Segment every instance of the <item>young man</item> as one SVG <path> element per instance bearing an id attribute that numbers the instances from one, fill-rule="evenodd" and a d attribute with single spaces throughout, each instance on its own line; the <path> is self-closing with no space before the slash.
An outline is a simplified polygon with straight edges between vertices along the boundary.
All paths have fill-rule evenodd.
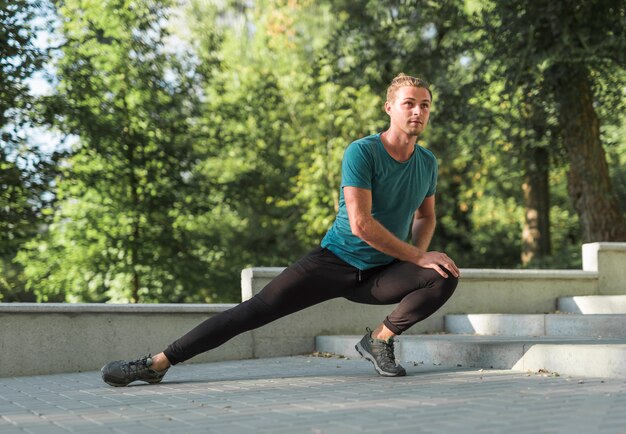
<path id="1" fill-rule="evenodd" d="M 222 344 L 240 333 L 257 328 L 279 318 L 332 298 L 342 297 L 362 304 L 399 304 L 372 332 L 368 327 L 366 335 L 356 344 L 357 351 L 372 363 L 381 376 L 404 376 L 407 372 L 395 362 L 393 338 L 432 314 L 446 302 L 455 290 L 460 272 L 453 260 L 443 253 L 427 251 L 436 226 L 435 201 L 437 162 L 432 153 L 415 143 L 428 124 L 432 99 L 428 84 L 418 78 L 400 74 L 391 83 L 388 89 L 385 110 L 391 120 L 387 131 L 357 140 L 347 147 L 343 160 L 339 211 L 333 225 L 323 239 L 321 245 L 289 267 L 252 298 L 205 321 L 152 358 L 148 356 L 134 361 L 114 361 L 102 367 L 103 381 L 114 386 L 125 386 L 136 380 L 159 383 L 169 367 Z M 412 233 L 412 244 L 405 242 Z"/>

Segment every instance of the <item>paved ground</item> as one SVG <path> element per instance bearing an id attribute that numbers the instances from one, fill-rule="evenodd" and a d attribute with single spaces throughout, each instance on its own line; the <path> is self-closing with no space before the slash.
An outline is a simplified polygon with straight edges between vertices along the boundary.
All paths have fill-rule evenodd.
<path id="1" fill-rule="evenodd" d="M 446 370 L 435 367 L 407 366 L 409 375 L 403 378 L 382 378 L 375 375 L 370 363 L 360 360 L 313 357 L 290 357 L 180 366 L 172 370 L 161 385 L 139 385 L 126 388 L 111 388 L 102 383 L 98 372 L 0 379 L 0 433 L 154 433 L 286 433 L 466 433 L 626 433 L 626 380 L 569 378 L 545 374 L 504 371 Z"/>

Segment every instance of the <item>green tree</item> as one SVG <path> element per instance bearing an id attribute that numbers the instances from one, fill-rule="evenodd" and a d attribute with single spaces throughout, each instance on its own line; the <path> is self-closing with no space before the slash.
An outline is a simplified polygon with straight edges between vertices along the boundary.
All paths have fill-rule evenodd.
<path id="1" fill-rule="evenodd" d="M 56 65 L 59 81 L 56 95 L 48 102 L 56 113 L 54 125 L 62 131 L 80 137 L 72 156 L 63 162 L 63 174 L 57 181 L 59 202 L 49 229 L 20 252 L 19 259 L 24 266 L 29 288 L 42 301 L 54 299 L 93 301 L 210 301 L 210 291 L 205 285 L 209 268 L 204 252 L 194 249 L 193 232 L 189 228 L 189 216 L 200 212 L 194 199 L 197 185 L 194 176 L 195 153 L 191 126 L 195 117 L 197 76 L 193 70 L 194 58 L 168 52 L 166 23 L 172 3 L 158 0 L 118 1 L 99 3 L 68 0 L 56 3 L 64 42 Z"/>
<path id="2" fill-rule="evenodd" d="M 20 275 L 21 267 L 13 261 L 20 247 L 34 236 L 36 232 L 47 221 L 46 210 L 54 195 L 44 194 L 50 187 L 49 182 L 54 173 L 56 155 L 47 158 L 35 147 L 29 143 L 23 130 L 30 125 L 29 116 L 33 113 L 35 98 L 30 91 L 28 81 L 42 66 L 46 54 L 34 44 L 38 27 L 33 23 L 40 10 L 36 3 L 23 0 L 9 1 L 0 1 L 0 301 L 25 301 L 33 298 L 26 294 Z"/>
<path id="3" fill-rule="evenodd" d="M 541 1 L 532 2 L 512 1 L 495 3 L 484 11 L 494 25 L 490 32 L 495 35 L 492 39 L 507 77 L 513 82 L 524 81 L 531 86 L 527 79 L 538 77 L 543 81 L 542 89 L 550 93 L 555 108 L 560 138 L 566 151 L 569 165 L 568 178 L 568 193 L 573 206 L 580 217 L 584 242 L 626 240 L 626 224 L 615 195 L 601 138 L 600 122 L 594 105 L 598 94 L 594 89 L 597 84 L 596 73 L 610 74 L 626 65 L 626 42 L 624 22 L 626 7 L 622 1 L 555 2 Z"/>

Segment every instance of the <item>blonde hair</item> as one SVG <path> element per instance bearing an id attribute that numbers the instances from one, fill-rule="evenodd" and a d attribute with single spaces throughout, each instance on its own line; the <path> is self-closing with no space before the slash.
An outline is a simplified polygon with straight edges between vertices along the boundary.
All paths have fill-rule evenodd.
<path id="1" fill-rule="evenodd" d="M 426 81 L 416 77 L 409 76 L 403 73 L 399 73 L 391 82 L 387 90 L 387 101 L 391 102 L 395 101 L 397 90 L 401 88 L 401 87 L 410 86 L 421 88 L 425 88 L 429 93 L 432 102 L 433 97 L 429 85 Z"/>

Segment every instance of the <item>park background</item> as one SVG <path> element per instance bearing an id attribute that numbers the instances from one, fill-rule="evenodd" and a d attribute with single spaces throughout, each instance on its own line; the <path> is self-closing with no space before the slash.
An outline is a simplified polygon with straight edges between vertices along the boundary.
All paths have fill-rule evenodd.
<path id="1" fill-rule="evenodd" d="M 580 268 L 582 242 L 626 241 L 626 10 L 623 0 L 397 1 L 68 0 L 60 1 L 0 0 L 0 302 L 18 301 L 215 303 L 240 301 L 240 270 L 250 266 L 284 266 L 318 244 L 337 212 L 342 152 L 352 140 L 385 129 L 384 94 L 389 81 L 399 72 L 420 76 L 432 84 L 434 103 L 429 127 L 418 143 L 434 151 L 440 165 L 437 198 L 438 226 L 431 247 L 448 253 L 463 268 Z"/>

